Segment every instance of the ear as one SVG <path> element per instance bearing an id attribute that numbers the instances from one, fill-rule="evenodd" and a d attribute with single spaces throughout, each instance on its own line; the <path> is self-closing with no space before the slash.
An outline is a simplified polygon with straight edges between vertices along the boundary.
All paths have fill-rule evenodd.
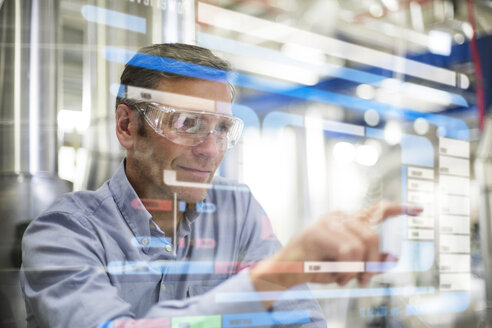
<path id="1" fill-rule="evenodd" d="M 116 109 L 115 117 L 116 121 L 116 134 L 118 139 L 120 143 L 124 148 L 128 150 L 132 148 L 134 144 L 137 135 L 138 123 L 138 118 L 133 110 L 128 106 L 120 103 Z"/>

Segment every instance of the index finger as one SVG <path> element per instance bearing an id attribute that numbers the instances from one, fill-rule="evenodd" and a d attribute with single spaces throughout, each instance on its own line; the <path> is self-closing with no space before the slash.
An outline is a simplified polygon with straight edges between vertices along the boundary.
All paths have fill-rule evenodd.
<path id="1" fill-rule="evenodd" d="M 404 204 L 400 204 L 383 200 L 358 213 L 356 216 L 359 219 L 370 224 L 378 224 L 390 217 L 400 215 L 413 215 L 411 216 L 419 215 L 423 211 L 422 207 L 416 205 Z"/>

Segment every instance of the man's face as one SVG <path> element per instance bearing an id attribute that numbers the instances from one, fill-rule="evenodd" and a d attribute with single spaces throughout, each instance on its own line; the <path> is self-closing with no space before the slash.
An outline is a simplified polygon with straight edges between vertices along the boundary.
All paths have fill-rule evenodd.
<path id="1" fill-rule="evenodd" d="M 185 146 L 177 144 L 159 135 L 144 121 L 144 135 L 136 135 L 134 146 L 127 154 L 127 174 L 132 184 L 140 197 L 172 199 L 175 192 L 178 199 L 193 203 L 203 200 L 206 194 L 207 188 L 175 186 L 163 183 L 163 171 L 176 171 L 176 181 L 182 182 L 203 183 L 210 183 L 216 170 L 220 164 L 226 151 L 225 147 L 219 147 L 216 142 L 216 136 L 211 134 L 201 144 L 194 146 Z M 218 112 L 231 115 L 230 106 L 223 106 L 230 103 L 231 98 L 229 86 L 224 83 L 194 79 L 163 80 L 158 89 L 167 93 L 182 95 L 211 100 L 220 104 L 216 106 L 201 106 L 199 101 L 178 101 L 172 97 L 161 102 L 164 105 L 178 109 L 188 109 L 201 111 Z M 203 102 L 210 105 L 210 101 Z"/>

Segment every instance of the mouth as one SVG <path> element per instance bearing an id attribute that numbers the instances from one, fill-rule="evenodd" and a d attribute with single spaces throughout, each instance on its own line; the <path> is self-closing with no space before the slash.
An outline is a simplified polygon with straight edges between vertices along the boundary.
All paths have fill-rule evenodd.
<path id="1" fill-rule="evenodd" d="M 211 170 L 198 169 L 181 166 L 178 166 L 179 169 L 191 175 L 192 176 L 200 178 L 208 178 L 212 172 Z"/>

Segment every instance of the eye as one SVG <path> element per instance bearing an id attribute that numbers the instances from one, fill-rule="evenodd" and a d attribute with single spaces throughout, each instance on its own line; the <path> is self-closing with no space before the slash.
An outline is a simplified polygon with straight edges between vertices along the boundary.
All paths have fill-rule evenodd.
<path id="1" fill-rule="evenodd" d="M 228 121 L 222 121 L 218 123 L 215 130 L 219 133 L 221 134 L 225 134 L 229 133 L 232 124 Z"/>
<path id="2" fill-rule="evenodd" d="M 177 132 L 184 133 L 196 133 L 200 132 L 201 120 L 200 116 L 195 114 L 187 113 L 177 113 L 173 121 L 173 127 Z"/>

